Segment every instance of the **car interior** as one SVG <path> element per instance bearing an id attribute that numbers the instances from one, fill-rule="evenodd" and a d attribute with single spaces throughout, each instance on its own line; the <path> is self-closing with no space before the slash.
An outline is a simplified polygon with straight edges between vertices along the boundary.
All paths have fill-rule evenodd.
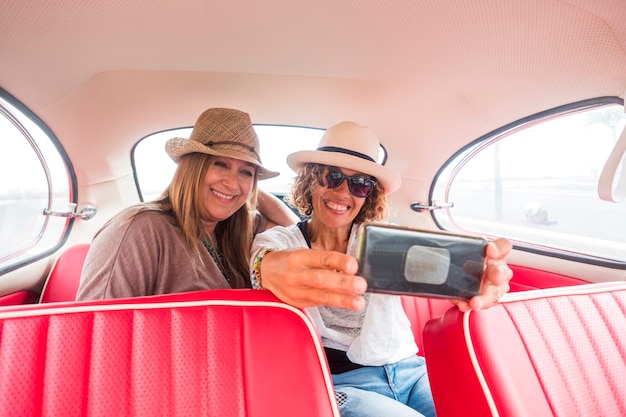
<path id="1" fill-rule="evenodd" d="M 371 127 L 380 138 L 383 164 L 399 174 L 403 185 L 391 195 L 389 223 L 413 229 L 509 240 L 514 246 L 506 261 L 513 272 L 509 292 L 487 310 L 463 312 L 438 295 L 399 294 L 421 356 L 426 359 L 437 416 L 565 417 L 626 415 L 626 207 L 626 3 L 622 0 L 412 0 L 372 1 L 231 0 L 147 2 L 139 0 L 31 1 L 5 0 L 0 5 L 0 243 L 0 416 L 166 415 L 177 416 L 340 416 L 322 342 L 307 311 L 285 304 L 267 290 L 214 290 L 98 301 L 75 301 L 85 258 L 95 235 L 110 218 L 129 206 L 154 199 L 166 188 L 176 166 L 164 152 L 163 143 L 173 137 L 188 137 L 199 113 L 214 106 L 248 111 L 260 139 L 262 163 L 282 173 L 278 178 L 260 182 L 258 187 L 283 199 L 295 174 L 284 161 L 289 152 L 315 148 L 326 127 L 347 119 Z"/>

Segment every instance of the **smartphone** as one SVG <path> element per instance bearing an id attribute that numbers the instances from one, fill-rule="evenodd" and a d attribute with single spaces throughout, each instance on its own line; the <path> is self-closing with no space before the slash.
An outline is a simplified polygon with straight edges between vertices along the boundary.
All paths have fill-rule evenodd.
<path id="1" fill-rule="evenodd" d="M 481 237 L 420 230 L 390 225 L 373 223 L 364 223 L 362 227 L 358 245 L 357 258 L 359 265 L 359 274 L 368 281 L 368 291 L 386 293 L 462 299 L 468 300 L 479 293 L 481 280 L 485 267 L 485 257 L 487 240 Z"/>

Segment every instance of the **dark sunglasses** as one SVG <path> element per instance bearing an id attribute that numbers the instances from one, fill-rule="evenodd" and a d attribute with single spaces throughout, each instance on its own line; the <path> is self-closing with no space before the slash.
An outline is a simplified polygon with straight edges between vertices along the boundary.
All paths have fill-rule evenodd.
<path id="1" fill-rule="evenodd" d="M 376 180 L 360 175 L 347 176 L 342 172 L 338 170 L 330 170 L 326 176 L 326 187 L 329 189 L 334 189 L 340 186 L 344 180 L 348 180 L 348 189 L 353 196 L 360 198 L 366 198 L 376 184 Z"/>

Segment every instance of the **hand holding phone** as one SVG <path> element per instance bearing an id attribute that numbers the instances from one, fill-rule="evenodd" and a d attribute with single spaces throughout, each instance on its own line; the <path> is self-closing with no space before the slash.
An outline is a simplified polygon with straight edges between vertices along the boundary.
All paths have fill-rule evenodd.
<path id="1" fill-rule="evenodd" d="M 468 300 L 479 293 L 484 268 L 487 240 L 479 237 L 420 230 L 383 224 L 365 223 L 362 227 L 357 255 L 359 266 L 359 274 L 368 281 L 368 291 L 397 294 L 418 295 L 446 298 L 458 298 Z"/>

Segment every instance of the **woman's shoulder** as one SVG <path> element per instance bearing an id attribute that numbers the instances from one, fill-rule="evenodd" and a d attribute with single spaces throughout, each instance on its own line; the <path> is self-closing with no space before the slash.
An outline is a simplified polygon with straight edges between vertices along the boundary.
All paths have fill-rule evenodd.
<path id="1" fill-rule="evenodd" d="M 174 227 L 172 221 L 166 213 L 162 211 L 149 206 L 141 205 L 136 205 L 125 209 L 112 218 L 102 229 L 113 229 L 124 230 L 132 228 L 151 229 L 170 229 Z"/>
<path id="2" fill-rule="evenodd" d="M 270 228 L 258 234 L 269 236 L 274 235 L 292 235 L 299 231 L 297 224 L 291 224 L 293 225 L 285 226 L 277 225 Z"/>
<path id="3" fill-rule="evenodd" d="M 257 234 L 254 239 L 254 244 L 262 244 L 267 245 L 272 243 L 285 242 L 293 242 L 297 241 L 302 235 L 296 223 L 295 225 L 283 226 L 278 225 Z"/>
<path id="4" fill-rule="evenodd" d="M 275 226 L 255 236 L 251 249 L 251 254 L 253 255 L 253 259 L 262 251 L 267 249 L 278 250 L 300 247 L 306 248 L 308 246 L 304 237 L 296 225 L 291 225 L 289 226 Z"/>

